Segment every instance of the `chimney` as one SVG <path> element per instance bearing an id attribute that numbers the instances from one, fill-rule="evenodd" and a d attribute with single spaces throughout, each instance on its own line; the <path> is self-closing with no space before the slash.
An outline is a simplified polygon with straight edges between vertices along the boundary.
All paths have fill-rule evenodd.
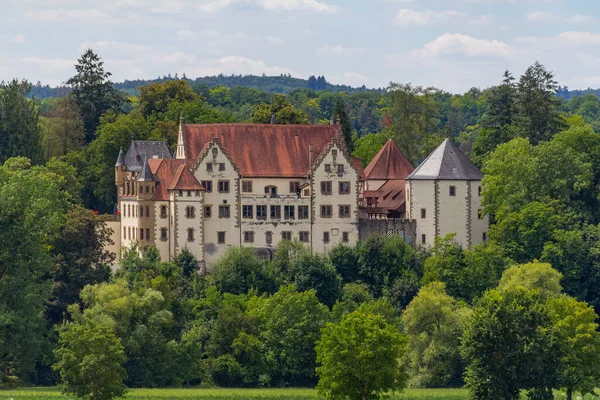
<path id="1" fill-rule="evenodd" d="M 275 125 L 276 123 L 276 117 L 275 113 L 272 113 L 271 120 L 270 124 L 271 124 Z"/>

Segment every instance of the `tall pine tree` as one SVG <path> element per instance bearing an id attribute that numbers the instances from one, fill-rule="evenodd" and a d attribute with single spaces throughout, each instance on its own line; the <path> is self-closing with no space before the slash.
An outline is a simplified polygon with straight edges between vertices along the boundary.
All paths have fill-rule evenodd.
<path id="1" fill-rule="evenodd" d="M 337 124 L 338 120 L 341 127 L 345 142 L 349 152 L 352 153 L 354 146 L 353 148 L 352 134 L 353 130 L 351 122 L 349 117 L 347 113 L 343 101 L 338 99 L 334 108 L 333 118 Z"/>

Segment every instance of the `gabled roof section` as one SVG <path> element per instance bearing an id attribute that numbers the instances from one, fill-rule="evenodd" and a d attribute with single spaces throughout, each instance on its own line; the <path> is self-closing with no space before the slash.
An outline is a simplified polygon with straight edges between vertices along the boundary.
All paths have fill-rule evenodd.
<path id="1" fill-rule="evenodd" d="M 165 201 L 169 200 L 168 187 L 173 178 L 178 166 L 185 164 L 185 160 L 171 159 L 149 159 L 148 164 L 158 183 L 156 187 L 154 200 Z"/>
<path id="2" fill-rule="evenodd" d="M 172 180 L 167 189 L 168 190 L 204 190 L 203 186 L 197 180 L 190 171 L 185 164 L 180 164 L 177 168 L 174 175 Z"/>
<path id="3" fill-rule="evenodd" d="M 164 141 L 133 141 L 130 146 L 125 156 L 124 163 L 129 171 L 136 172 L 141 171 L 143 167 L 144 157 L 147 157 L 149 160 L 155 158 L 164 159 L 168 159 L 172 158 L 168 148 Z"/>
<path id="4" fill-rule="evenodd" d="M 122 148 L 120 148 L 120 149 L 117 161 L 116 162 L 115 167 L 120 167 L 125 165 L 125 157 Z"/>
<path id="5" fill-rule="evenodd" d="M 150 182 L 154 181 L 154 178 L 149 166 L 148 163 L 147 157 L 145 155 L 142 169 L 139 175 L 137 180 L 140 182 Z"/>
<path id="6" fill-rule="evenodd" d="M 443 143 L 434 150 L 406 179 L 409 180 L 481 180 L 484 175 L 449 139 L 445 139 Z"/>
<path id="7" fill-rule="evenodd" d="M 410 162 L 406 158 L 392 139 L 389 139 L 365 169 L 366 180 L 393 180 L 406 178 L 414 169 Z"/>
<path id="8" fill-rule="evenodd" d="M 282 125 L 248 124 L 213 124 L 207 125 L 183 124 L 182 128 L 185 144 L 186 156 L 187 160 L 195 160 L 200 156 L 205 145 L 216 138 L 231 160 L 239 170 L 240 174 L 245 177 L 304 177 L 311 166 L 311 158 L 314 164 L 321 151 L 337 134 L 339 127 L 328 125 Z"/>

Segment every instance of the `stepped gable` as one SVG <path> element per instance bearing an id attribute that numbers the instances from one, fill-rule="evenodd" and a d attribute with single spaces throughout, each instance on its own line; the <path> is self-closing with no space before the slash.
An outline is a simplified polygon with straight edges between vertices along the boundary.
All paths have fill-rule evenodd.
<path id="1" fill-rule="evenodd" d="M 185 160 L 183 160 L 168 158 L 170 159 L 149 159 L 148 164 L 158 183 L 156 187 L 154 200 L 161 201 L 168 201 L 169 197 L 168 188 L 169 184 L 173 179 L 175 173 L 179 165 L 185 164 Z"/>
<path id="2" fill-rule="evenodd" d="M 148 160 L 157 158 L 162 159 L 168 159 L 172 158 L 167 145 L 164 141 L 133 141 L 130 146 L 124 158 L 124 163 L 128 170 L 134 172 L 141 172 L 145 156 Z"/>
<path id="3" fill-rule="evenodd" d="M 409 180 L 481 180 L 484 175 L 449 139 L 445 139 L 443 143 L 434 150 L 406 179 Z"/>
<path id="4" fill-rule="evenodd" d="M 396 180 L 406 178 L 414 169 L 410 162 L 406 158 L 392 139 L 389 139 L 365 169 L 364 172 L 367 180 Z"/>
<path id="5" fill-rule="evenodd" d="M 243 177 L 304 177 L 311 166 L 310 146 L 312 145 L 312 160 L 314 164 L 323 148 L 338 134 L 339 126 L 323 125 L 275 125 L 253 124 L 210 124 L 206 125 L 190 124 L 183 124 L 182 128 L 187 158 L 196 160 L 204 147 L 214 138 L 218 139 L 221 145 L 238 169 Z"/>
<path id="6" fill-rule="evenodd" d="M 182 165 L 178 165 L 172 180 L 169 185 L 167 190 L 204 190 L 203 186 L 197 180 L 190 171 L 185 164 L 180 164 Z"/>

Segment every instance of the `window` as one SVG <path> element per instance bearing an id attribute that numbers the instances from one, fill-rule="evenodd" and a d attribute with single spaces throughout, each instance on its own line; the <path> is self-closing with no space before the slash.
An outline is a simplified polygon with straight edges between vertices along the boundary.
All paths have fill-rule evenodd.
<path id="1" fill-rule="evenodd" d="M 123 239 L 126 239 L 127 237 L 127 228 L 125 227 L 123 227 Z"/>
<path id="2" fill-rule="evenodd" d="M 488 240 L 487 239 L 487 234 L 485 231 L 482 235 L 483 242 L 484 241 Z"/>
<path id="3" fill-rule="evenodd" d="M 452 196 L 456 196 L 456 187 L 454 186 L 449 186 L 449 195 Z"/>
<path id="4" fill-rule="evenodd" d="M 267 217 L 267 206 L 265 205 L 257 205 L 256 208 L 256 218 L 259 219 L 266 219 Z"/>
<path id="5" fill-rule="evenodd" d="M 480 209 L 478 211 L 478 218 L 479 220 L 483 219 L 484 216 L 483 211 L 484 210 Z"/>
<path id="6" fill-rule="evenodd" d="M 219 171 L 225 171 L 225 163 L 219 163 Z"/>
<path id="7" fill-rule="evenodd" d="M 295 219 L 295 206 L 290 206 L 286 205 L 285 207 L 284 205 L 284 218 L 287 219 Z"/>
<path id="8" fill-rule="evenodd" d="M 217 232 L 217 238 L 218 244 L 225 244 L 226 240 L 226 232 Z"/>
<path id="9" fill-rule="evenodd" d="M 332 157 L 335 158 L 337 157 L 337 149 L 333 149 L 332 152 Z"/>
<path id="10" fill-rule="evenodd" d="M 230 218 L 230 206 L 228 205 L 219 205 L 219 218 Z"/>
<path id="11" fill-rule="evenodd" d="M 277 195 L 277 187 L 275 186 L 266 186 L 265 189 L 265 194 L 269 195 L 272 197 L 276 197 Z"/>
<path id="12" fill-rule="evenodd" d="M 188 228 L 187 233 L 187 238 L 188 242 L 193 242 L 194 240 L 194 229 L 192 228 Z"/>
<path id="13" fill-rule="evenodd" d="M 284 231 L 283 233 L 282 231 L 282 240 L 292 241 L 292 233 L 288 231 Z"/>
<path id="14" fill-rule="evenodd" d="M 254 241 L 254 232 L 252 231 L 248 231 L 244 232 L 244 242 L 247 243 L 253 243 Z"/>
<path id="15" fill-rule="evenodd" d="M 272 242 L 272 232 L 268 231 L 266 233 L 266 242 L 267 244 L 271 244 Z"/>
<path id="16" fill-rule="evenodd" d="M 207 169 L 206 167 L 207 172 L 213 172 L 213 164 L 211 163 L 207 163 L 206 165 Z"/>
<path id="17" fill-rule="evenodd" d="M 349 194 L 350 192 L 350 182 L 339 182 L 339 194 Z"/>
<path id="18" fill-rule="evenodd" d="M 146 229 L 146 240 L 150 241 L 150 229 Z"/>
<path id="19" fill-rule="evenodd" d="M 242 192 L 246 193 L 250 193 L 253 191 L 252 186 L 252 181 L 242 181 Z"/>
<path id="20" fill-rule="evenodd" d="M 143 206 L 139 206 L 139 212 L 140 218 L 143 218 L 144 216 L 144 208 Z"/>
<path id="21" fill-rule="evenodd" d="M 281 206 L 277 205 L 271 205 L 270 212 L 270 218 L 273 219 L 280 219 L 281 217 Z"/>
<path id="22" fill-rule="evenodd" d="M 332 214 L 332 206 L 328 205 L 322 205 L 321 208 L 321 217 L 326 218 L 331 218 Z"/>
<path id="23" fill-rule="evenodd" d="M 183 191 L 181 190 L 178 191 L 178 196 L 181 197 L 183 196 Z"/>
<path id="24" fill-rule="evenodd" d="M 253 217 L 253 206 L 251 205 L 243 205 L 242 208 L 242 217 L 248 219 L 254 218 Z"/>
<path id="25" fill-rule="evenodd" d="M 421 240 L 422 244 L 426 244 L 426 235 L 424 234 L 422 234 Z"/>
<path id="26" fill-rule="evenodd" d="M 128 238 L 130 241 L 132 237 L 131 232 L 131 227 L 128 227 Z"/>
<path id="27" fill-rule="evenodd" d="M 343 232 L 342 235 L 342 242 L 347 243 L 349 242 L 349 233 L 347 232 Z"/>
<path id="28" fill-rule="evenodd" d="M 161 231 L 161 235 L 160 237 L 161 241 L 167 241 L 167 228 L 161 228 L 160 233 Z"/>
<path id="29" fill-rule="evenodd" d="M 321 182 L 321 193 L 324 194 L 331 194 L 332 192 L 332 182 L 330 181 L 325 181 Z"/>
<path id="30" fill-rule="evenodd" d="M 482 191 L 482 187 L 480 186 L 478 186 L 478 196 L 481 196 Z"/>
<path id="31" fill-rule="evenodd" d="M 421 210 L 421 219 L 425 219 L 426 217 L 426 210 L 427 209 L 423 208 Z"/>
<path id="32" fill-rule="evenodd" d="M 338 174 L 343 174 L 345 169 L 344 165 L 342 164 L 338 164 L 337 166 L 337 170 Z"/>
<path id="33" fill-rule="evenodd" d="M 227 181 L 223 180 L 225 181 L 219 181 L 218 184 L 218 189 L 219 193 L 229 193 L 229 183 L 228 179 Z"/>
<path id="34" fill-rule="evenodd" d="M 213 191 L 213 187 L 212 183 L 214 183 L 211 181 L 202 181 L 201 183 L 207 193 L 211 193 Z"/>
<path id="35" fill-rule="evenodd" d="M 187 192 L 187 197 L 191 197 L 191 192 L 189 189 Z"/>
<path id="36" fill-rule="evenodd" d="M 324 169 L 326 173 L 330 173 L 331 171 L 331 164 L 325 164 L 324 167 Z"/>
<path id="37" fill-rule="evenodd" d="M 149 185 L 146 185 L 145 188 L 145 193 L 149 193 Z"/>
<path id="38" fill-rule="evenodd" d="M 350 206 L 346 205 L 342 205 L 340 206 L 339 207 L 339 217 L 342 218 L 350 218 Z"/>
<path id="39" fill-rule="evenodd" d="M 146 217 L 150 217 L 150 207 L 148 206 L 146 206 Z"/>
<path id="40" fill-rule="evenodd" d="M 195 207 L 191 206 L 187 206 L 189 207 L 186 207 L 186 218 L 195 218 Z"/>
<path id="41" fill-rule="evenodd" d="M 290 182 L 290 193 L 298 193 L 300 190 L 300 182 L 294 181 L 295 182 Z"/>
<path id="42" fill-rule="evenodd" d="M 302 194 L 306 197 L 310 196 L 310 189 L 306 188 L 308 189 L 304 189 L 304 194 Z"/>
<path id="43" fill-rule="evenodd" d="M 330 240 L 330 233 L 328 232 L 323 232 L 323 242 L 328 243 Z"/>
<path id="44" fill-rule="evenodd" d="M 210 206 L 204 206 L 204 217 L 207 218 L 211 218 L 212 216 L 212 206 L 208 205 Z"/>
<path id="45" fill-rule="evenodd" d="M 298 219 L 302 220 L 303 219 L 308 219 L 309 217 L 309 207 L 307 206 L 298 206 Z"/>
<path id="46" fill-rule="evenodd" d="M 302 242 L 309 242 L 309 232 L 304 231 L 299 233 L 299 240 Z"/>

